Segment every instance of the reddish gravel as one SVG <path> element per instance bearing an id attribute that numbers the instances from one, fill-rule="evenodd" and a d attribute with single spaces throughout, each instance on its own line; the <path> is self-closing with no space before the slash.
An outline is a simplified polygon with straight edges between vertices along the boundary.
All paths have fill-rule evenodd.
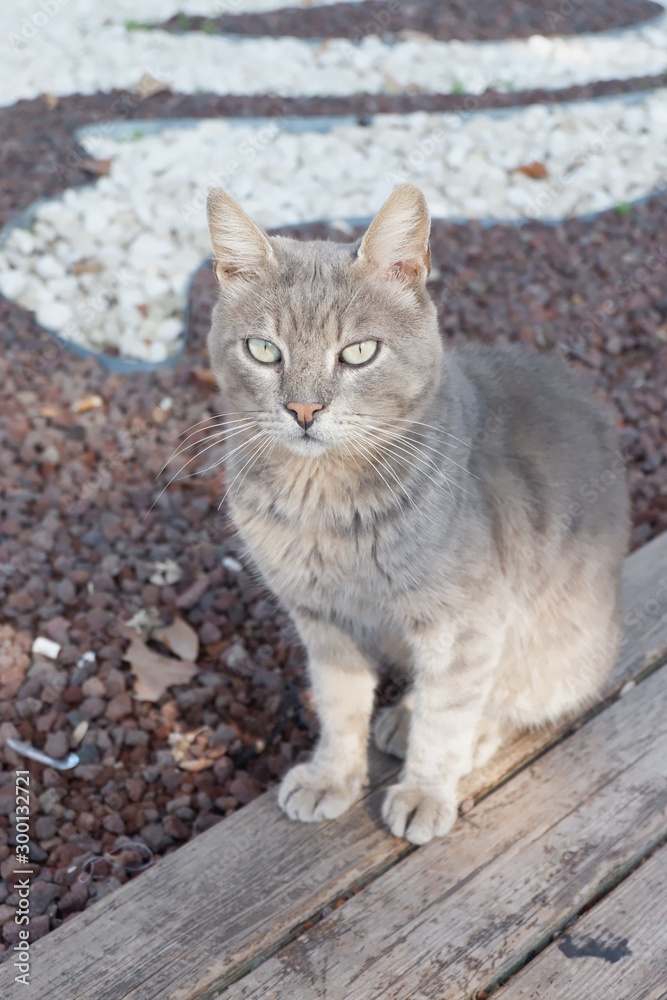
<path id="1" fill-rule="evenodd" d="M 145 858 L 129 854 L 119 864 L 95 863 L 95 880 L 78 881 L 87 858 L 120 849 L 127 840 L 139 838 L 156 854 L 164 854 L 248 801 L 277 779 L 312 741 L 307 695 L 303 694 L 302 656 L 287 622 L 248 573 L 223 568 L 220 560 L 235 551 L 223 516 L 218 514 L 219 482 L 197 477 L 170 488 L 149 512 L 158 491 L 153 480 L 175 446 L 176 434 L 217 408 L 210 384 L 192 372 L 205 364 L 202 322 L 191 335 L 190 348 L 176 371 L 122 378 L 107 375 L 94 361 L 82 361 L 53 345 L 18 308 L 0 301 L 0 375 L 4 395 L 14 401 L 0 419 L 0 591 L 4 624 L 0 629 L 0 756 L 8 783 L 0 791 L 0 924 L 5 924 L 0 951 L 16 938 L 9 815 L 14 806 L 13 767 L 27 764 L 5 746 L 6 737 L 22 738 L 60 758 L 75 746 L 73 731 L 84 720 L 90 724 L 78 750 L 83 762 L 72 771 L 59 772 L 30 761 L 32 806 L 31 858 L 38 874 L 30 899 L 38 935 L 124 882 Z M 170 690 L 156 705 L 132 699 L 132 673 L 121 657 L 127 644 L 116 621 L 153 606 L 166 621 L 183 614 L 198 633 L 201 645 L 196 681 Z M 170 752 L 169 734 L 202 730 L 188 757 L 211 761 L 204 770 L 188 772 L 177 767 Z M 184 574 L 177 585 L 157 586 L 149 581 L 156 562 L 173 558 Z M 63 645 L 57 664 L 29 654 L 36 635 L 48 636 Z M 79 415 L 71 405 L 95 392 L 102 396 L 104 406 Z M 96 662 L 76 666 L 88 649 L 96 652 Z"/>
<path id="2" fill-rule="evenodd" d="M 161 25 L 163 29 L 178 32 L 193 30 L 254 36 L 291 36 L 303 38 L 338 38 L 357 39 L 371 35 L 394 37 L 406 32 L 420 32 L 441 40 L 492 40 L 529 37 L 534 34 L 551 35 L 568 35 L 617 29 L 659 16 L 664 8 L 649 0 L 586 0 L 584 4 L 566 1 L 556 4 L 545 4 L 539 0 L 504 0 L 503 4 L 492 1 L 470 3 L 460 0 L 435 3 L 431 0 L 367 0 L 359 4 L 338 3 L 322 7 L 304 8 L 286 8 L 265 13 L 225 15 L 217 19 L 177 14 Z"/>

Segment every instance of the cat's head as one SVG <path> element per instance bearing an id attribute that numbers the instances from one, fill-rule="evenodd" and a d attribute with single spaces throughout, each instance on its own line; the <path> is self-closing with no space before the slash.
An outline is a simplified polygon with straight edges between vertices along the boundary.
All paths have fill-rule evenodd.
<path id="1" fill-rule="evenodd" d="M 361 241 L 351 244 L 268 237 L 224 190 L 214 189 L 208 197 L 208 220 L 214 252 L 214 268 L 221 289 L 208 341 L 211 364 L 223 394 L 227 411 L 237 415 L 252 414 L 256 424 L 299 454 L 314 456 L 343 447 L 374 427 L 388 426 L 387 421 L 424 420 L 438 383 L 442 350 L 434 307 L 425 288 L 430 265 L 429 244 L 430 219 L 424 195 L 415 185 L 405 185 L 394 191 L 372 222 Z"/>

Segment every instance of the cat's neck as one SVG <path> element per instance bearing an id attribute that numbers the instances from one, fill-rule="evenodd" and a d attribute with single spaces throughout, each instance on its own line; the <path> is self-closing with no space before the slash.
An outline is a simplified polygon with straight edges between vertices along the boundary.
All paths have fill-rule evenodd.
<path id="1" fill-rule="evenodd" d="M 398 422 L 385 435 L 353 449 L 348 445 L 317 456 L 309 457 L 296 454 L 286 447 L 278 445 L 262 467 L 251 471 L 236 494 L 231 497 L 232 507 L 299 527 L 345 534 L 360 528 L 369 529 L 376 524 L 418 509 L 425 490 L 439 489 L 447 502 L 457 503 L 461 501 L 467 475 L 466 467 L 470 452 L 465 440 L 427 421 Z"/>

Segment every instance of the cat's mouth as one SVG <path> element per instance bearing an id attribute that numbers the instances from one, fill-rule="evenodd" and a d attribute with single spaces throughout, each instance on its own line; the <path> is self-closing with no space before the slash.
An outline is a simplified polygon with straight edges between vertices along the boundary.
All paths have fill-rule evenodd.
<path id="1" fill-rule="evenodd" d="M 328 450 L 326 444 L 309 430 L 307 430 L 297 436 L 289 436 L 287 440 L 288 447 L 297 454 L 304 456 L 312 457 L 323 453 Z"/>

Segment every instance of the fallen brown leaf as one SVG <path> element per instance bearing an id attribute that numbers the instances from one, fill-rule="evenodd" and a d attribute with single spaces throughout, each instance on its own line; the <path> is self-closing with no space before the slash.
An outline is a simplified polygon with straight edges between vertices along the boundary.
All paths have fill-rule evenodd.
<path id="1" fill-rule="evenodd" d="M 162 82 L 153 77 L 151 73 L 146 72 L 142 76 L 132 92 L 138 97 L 140 101 L 148 98 L 156 94 L 170 89 L 168 84 Z"/>
<path id="2" fill-rule="evenodd" d="M 549 176 L 547 168 L 541 161 L 532 161 L 532 162 L 516 167 L 514 171 L 519 172 L 533 179 L 545 179 Z"/>
<path id="3" fill-rule="evenodd" d="M 58 96 L 51 93 L 45 93 L 44 98 L 47 105 L 50 110 L 55 110 L 58 106 L 60 102 L 60 98 Z"/>
<path id="4" fill-rule="evenodd" d="M 72 405 L 72 410 L 77 413 L 84 413 L 96 408 L 102 407 L 104 405 L 104 401 L 102 397 L 96 394 L 92 394 L 77 401 Z"/>
<path id="5" fill-rule="evenodd" d="M 134 696 L 137 700 L 158 701 L 170 686 L 188 683 L 197 671 L 195 663 L 175 659 L 158 653 L 148 647 L 138 635 L 125 628 L 125 633 L 130 640 L 130 644 L 123 657 L 129 663 L 136 680 Z"/>
<path id="6" fill-rule="evenodd" d="M 198 759 L 192 759 L 184 760 L 179 763 L 180 768 L 189 772 L 200 772 L 212 766 L 214 762 L 212 759 L 206 758 L 200 758 Z"/>
<path id="7" fill-rule="evenodd" d="M 159 629 L 154 632 L 154 638 L 163 643 L 179 658 L 185 660 L 195 661 L 199 651 L 199 638 L 194 629 L 181 617 L 177 616 L 171 625 L 165 628 Z"/>
<path id="8" fill-rule="evenodd" d="M 91 259 L 85 259 L 85 258 L 73 263 L 71 267 L 72 272 L 77 276 L 84 273 L 95 273 L 100 271 L 102 266 L 98 261 Z"/>
<path id="9" fill-rule="evenodd" d="M 90 724 L 87 720 L 81 720 L 75 728 L 72 735 L 73 740 L 75 744 L 80 744 L 87 732 Z"/>
<path id="10" fill-rule="evenodd" d="M 180 609 L 188 609 L 197 604 L 208 588 L 209 583 L 207 574 L 195 580 L 181 595 L 180 593 L 175 602 L 176 606 Z"/>
<path id="11" fill-rule="evenodd" d="M 192 373 L 196 380 L 207 386 L 217 387 L 217 381 L 213 372 L 209 369 L 195 366 L 192 370 Z"/>
<path id="12" fill-rule="evenodd" d="M 129 638 L 133 637 L 132 633 L 136 633 L 145 640 L 151 639 L 155 631 L 161 629 L 163 625 L 159 611 L 155 606 L 148 607 L 139 609 L 132 617 L 123 623 L 124 629 L 124 634 Z"/>
<path id="13" fill-rule="evenodd" d="M 169 416 L 169 412 L 160 406 L 156 406 L 153 410 L 151 415 L 152 419 L 156 424 L 160 425 L 166 422 Z"/>
<path id="14" fill-rule="evenodd" d="M 110 172 L 112 160 L 111 158 L 104 159 L 86 158 L 82 158 L 78 163 L 79 168 L 88 173 L 97 176 L 107 176 Z"/>

